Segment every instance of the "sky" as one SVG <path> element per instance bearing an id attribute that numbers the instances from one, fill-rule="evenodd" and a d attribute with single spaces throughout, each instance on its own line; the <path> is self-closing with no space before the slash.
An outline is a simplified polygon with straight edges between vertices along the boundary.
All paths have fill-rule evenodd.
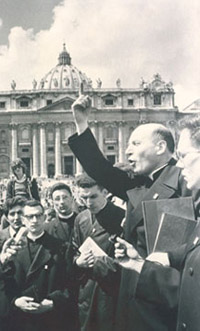
<path id="1" fill-rule="evenodd" d="M 200 0 L 194 0 L 68 0 L 0 0 L 0 90 L 9 90 L 12 79 L 16 80 L 16 89 L 31 89 L 33 78 L 39 82 L 44 75 L 57 65 L 58 56 L 65 42 L 72 59 L 72 64 L 88 75 L 92 79 L 94 88 L 97 80 L 100 76 L 104 87 L 115 87 L 117 78 L 121 78 L 121 87 L 138 88 L 141 77 L 148 82 L 152 80 L 154 74 L 159 73 L 165 82 L 173 81 L 175 92 L 175 103 L 181 110 L 200 97 Z"/>

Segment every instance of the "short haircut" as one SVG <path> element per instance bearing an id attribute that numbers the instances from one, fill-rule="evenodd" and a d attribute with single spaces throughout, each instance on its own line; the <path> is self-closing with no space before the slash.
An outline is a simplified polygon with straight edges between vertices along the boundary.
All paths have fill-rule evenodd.
<path id="1" fill-rule="evenodd" d="M 54 192 L 58 190 L 64 190 L 68 191 L 71 196 L 72 196 L 72 192 L 69 186 L 66 184 L 62 182 L 57 182 L 59 183 L 55 183 L 50 189 L 50 197 L 52 198 Z"/>
<path id="2" fill-rule="evenodd" d="M 11 167 L 11 168 L 13 172 L 14 174 L 14 172 L 17 167 L 21 167 L 23 169 L 23 173 L 26 173 L 27 169 L 25 163 L 19 158 L 15 159 L 13 162 L 12 160 Z"/>
<path id="3" fill-rule="evenodd" d="M 158 126 L 152 133 L 153 137 L 157 140 L 161 140 L 160 139 L 165 141 L 167 145 L 169 152 L 174 153 L 175 145 L 174 139 L 172 133 L 168 128 L 163 125 L 158 125 Z"/>
<path id="4" fill-rule="evenodd" d="M 9 212 L 9 210 L 10 210 L 15 207 L 17 206 L 21 206 L 23 209 L 24 204 L 26 203 L 26 199 L 22 197 L 18 196 L 16 196 L 12 198 L 8 198 L 5 203 L 3 209 L 5 215 L 7 216 Z"/>
<path id="5" fill-rule="evenodd" d="M 42 204 L 37 200 L 31 199 L 33 200 L 26 200 L 23 207 L 29 206 L 30 207 L 39 207 L 37 206 L 41 207 L 41 208 L 44 214 L 44 208 Z"/>
<path id="6" fill-rule="evenodd" d="M 82 174 L 78 176 L 77 175 L 76 182 L 76 186 L 82 188 L 90 188 L 96 186 L 98 186 L 100 189 L 101 191 L 103 188 L 103 186 L 99 184 L 92 178 L 85 173 Z"/>
<path id="7" fill-rule="evenodd" d="M 189 133 L 190 133 L 190 137 L 193 142 L 195 146 L 199 148 L 200 146 L 200 115 L 195 115 L 197 116 L 187 116 L 179 121 L 178 125 L 179 131 L 182 131 L 184 129 L 188 129 Z"/>

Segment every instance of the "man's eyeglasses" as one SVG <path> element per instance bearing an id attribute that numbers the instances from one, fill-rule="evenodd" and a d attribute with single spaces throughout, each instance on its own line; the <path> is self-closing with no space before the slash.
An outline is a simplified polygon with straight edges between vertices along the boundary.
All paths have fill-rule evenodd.
<path id="1" fill-rule="evenodd" d="M 192 151 L 188 151 L 187 153 L 183 154 L 177 151 L 176 153 L 176 157 L 179 163 L 180 162 L 185 163 L 185 162 L 188 158 L 189 155 L 195 154 L 199 154 L 200 152 L 200 150 L 194 150 Z"/>
<path id="2" fill-rule="evenodd" d="M 24 215 L 25 218 L 30 221 L 34 219 L 35 216 L 36 219 L 40 219 L 43 215 L 43 213 L 39 213 L 41 214 L 28 215 Z"/>

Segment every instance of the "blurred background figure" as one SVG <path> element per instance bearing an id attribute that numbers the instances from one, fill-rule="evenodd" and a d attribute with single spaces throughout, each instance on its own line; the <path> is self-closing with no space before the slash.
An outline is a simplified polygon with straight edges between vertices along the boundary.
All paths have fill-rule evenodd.
<path id="1" fill-rule="evenodd" d="M 32 179 L 27 176 L 25 163 L 19 158 L 18 158 L 11 163 L 11 167 L 13 175 L 13 178 L 8 182 L 7 186 L 6 199 L 11 198 L 15 196 L 20 196 L 25 198 L 29 200 L 32 199 L 40 200 L 37 183 L 35 178 L 32 178 Z"/>

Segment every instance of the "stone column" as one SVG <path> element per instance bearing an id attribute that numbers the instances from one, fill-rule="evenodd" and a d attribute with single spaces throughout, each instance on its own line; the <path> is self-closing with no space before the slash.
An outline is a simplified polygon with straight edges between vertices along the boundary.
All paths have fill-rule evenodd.
<path id="1" fill-rule="evenodd" d="M 41 123 L 40 126 L 40 177 L 43 178 L 47 178 L 47 158 L 46 141 L 46 134 L 45 123 Z"/>
<path id="2" fill-rule="evenodd" d="M 56 123 L 55 130 L 55 178 L 59 178 L 57 177 L 61 176 L 61 136 L 60 123 Z"/>
<path id="3" fill-rule="evenodd" d="M 32 137 L 33 151 L 33 175 L 34 177 L 38 177 L 39 175 L 39 153 L 38 134 L 38 130 L 37 125 L 33 125 Z"/>
<path id="4" fill-rule="evenodd" d="M 99 147 L 103 153 L 104 142 L 103 144 L 103 122 L 99 122 L 98 124 L 99 130 L 99 136 L 98 143 Z"/>
<path id="5" fill-rule="evenodd" d="M 18 145 L 17 138 L 17 129 L 18 125 L 14 123 L 12 123 L 11 126 L 11 159 L 12 161 L 16 159 L 17 157 L 17 149 Z"/>
<path id="6" fill-rule="evenodd" d="M 119 162 L 125 162 L 125 140 L 124 127 L 125 123 L 121 121 L 120 123 L 119 121 L 118 134 L 118 156 Z"/>

